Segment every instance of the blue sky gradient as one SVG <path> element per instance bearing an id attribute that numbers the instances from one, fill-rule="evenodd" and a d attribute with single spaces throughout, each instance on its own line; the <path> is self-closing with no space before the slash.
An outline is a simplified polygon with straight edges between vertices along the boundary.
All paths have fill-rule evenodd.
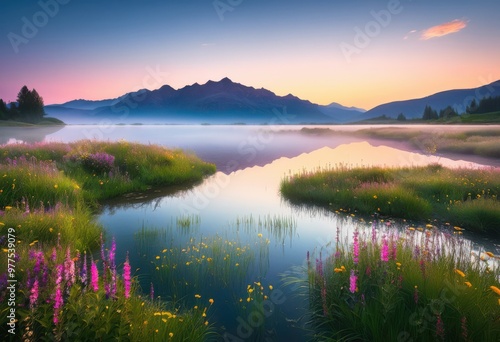
<path id="1" fill-rule="evenodd" d="M 177 88 L 190 84 L 229 77 L 234 81 L 259 88 L 264 87 L 280 95 L 293 94 L 316 103 L 327 104 L 334 101 L 350 106 L 369 108 L 385 102 L 425 96 L 441 90 L 474 87 L 500 79 L 500 20 L 500 2 L 491 0 L 467 1 L 410 1 L 406 0 L 370 1 L 223 0 L 219 1 L 123 0 L 51 0 L 31 1 L 22 0 L 14 2 L 1 1 L 0 24 L 0 98 L 12 102 L 23 85 L 36 89 L 44 98 L 46 104 L 64 102 L 75 98 L 98 99 L 111 98 L 142 88 L 158 88 L 165 83 Z M 367 43 L 356 45 L 356 34 L 368 34 L 372 30 Z M 26 36 L 26 19 L 35 27 L 37 33 Z M 378 22 L 372 13 L 389 13 L 382 22 Z M 431 39 L 423 40 L 423 34 L 431 27 Z M 227 11 L 216 10 L 214 3 Z"/>

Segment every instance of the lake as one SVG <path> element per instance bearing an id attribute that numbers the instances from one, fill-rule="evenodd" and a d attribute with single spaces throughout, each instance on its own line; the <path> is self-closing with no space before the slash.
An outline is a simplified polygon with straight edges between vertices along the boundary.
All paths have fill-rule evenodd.
<path id="1" fill-rule="evenodd" d="M 473 167 L 498 166 L 498 160 L 454 155 L 427 155 L 417 152 L 408 144 L 361 138 L 347 133 L 366 127 L 360 126 L 335 126 L 335 130 L 342 130 L 345 134 L 304 134 L 298 126 L 136 126 L 67 126 L 58 130 L 26 133 L 26 129 L 10 129 L 0 135 L 4 141 L 58 141 L 69 142 L 81 139 L 121 140 L 157 144 L 192 151 L 205 160 L 216 164 L 219 171 L 195 186 L 151 190 L 145 193 L 132 194 L 104 203 L 98 218 L 105 228 L 108 238 L 114 237 L 117 244 L 117 260 L 124 260 L 127 251 L 145 294 L 153 282 L 155 296 L 189 306 L 198 304 L 197 294 L 205 301 L 212 297 L 215 301 L 207 314 L 225 340 L 301 340 L 308 338 L 305 330 L 307 303 L 300 295 L 301 287 L 283 285 L 283 279 L 305 279 L 299 268 L 307 264 L 306 256 L 309 251 L 314 258 L 331 254 L 338 231 L 342 239 L 350 238 L 354 229 L 371 229 L 373 223 L 379 230 L 404 229 L 411 223 L 390 222 L 334 213 L 341 208 L 322 209 L 294 206 L 280 197 L 279 188 L 281 180 L 294 174 L 339 166 L 415 166 L 436 163 L 451 167 Z M 475 249 L 486 248 L 496 254 L 500 253 L 498 241 L 474 237 Z M 250 298 L 249 289 L 258 292 L 260 287 L 267 304 L 262 305 Z M 210 263 L 217 263 L 218 269 L 212 269 Z"/>

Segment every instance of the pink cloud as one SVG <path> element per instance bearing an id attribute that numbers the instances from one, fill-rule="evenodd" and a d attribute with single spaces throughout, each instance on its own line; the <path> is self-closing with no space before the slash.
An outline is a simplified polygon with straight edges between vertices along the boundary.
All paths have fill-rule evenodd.
<path id="1" fill-rule="evenodd" d="M 431 27 L 423 31 L 420 38 L 422 40 L 426 40 L 440 37 L 445 36 L 449 34 L 455 33 L 460 31 L 466 27 L 468 23 L 468 20 L 460 19 L 455 19 L 455 20 L 445 23 Z"/>

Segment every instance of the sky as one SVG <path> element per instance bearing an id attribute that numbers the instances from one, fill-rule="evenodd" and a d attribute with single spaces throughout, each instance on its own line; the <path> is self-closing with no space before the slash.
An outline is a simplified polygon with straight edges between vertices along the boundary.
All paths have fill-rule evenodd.
<path id="1" fill-rule="evenodd" d="M 422 97 L 444 90 L 477 87 L 500 79 L 500 0 L 386 0 L 382 1 L 354 0 L 66 0 L 13 1 L 0 0 L 0 97 L 7 102 L 14 101 L 23 85 L 36 89 L 48 105 L 81 98 L 92 100 L 115 98 L 129 92 L 145 88 L 153 90 L 167 84 L 177 89 L 198 82 L 217 81 L 225 77 L 244 85 L 268 89 L 281 96 L 291 94 L 318 104 L 338 103 L 369 109 L 386 102 Z"/>

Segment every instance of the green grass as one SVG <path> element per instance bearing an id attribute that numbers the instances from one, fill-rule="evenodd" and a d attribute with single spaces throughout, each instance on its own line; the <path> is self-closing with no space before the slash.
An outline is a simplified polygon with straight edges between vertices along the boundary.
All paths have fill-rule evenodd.
<path id="1" fill-rule="evenodd" d="M 317 341 L 445 341 L 497 341 L 500 337 L 500 294 L 494 292 L 499 286 L 500 269 L 497 262 L 483 252 L 481 256 L 471 257 L 472 246 L 467 245 L 460 237 L 441 233 L 435 230 L 428 230 L 423 233 L 410 229 L 400 234 L 383 230 L 383 225 L 378 226 L 374 223 L 372 231 L 357 231 L 356 243 L 338 243 L 334 255 L 323 257 L 316 255 L 316 264 L 308 259 L 306 293 L 309 297 L 312 312 L 309 324 Z M 387 249 L 386 259 L 382 258 L 385 245 Z M 358 246 L 356 253 L 354 245 Z"/>
<path id="2" fill-rule="evenodd" d="M 107 280 L 100 279 L 99 291 L 90 290 L 88 277 L 84 281 L 79 270 L 81 257 L 85 253 L 92 254 L 99 245 L 103 228 L 96 220 L 92 211 L 100 201 L 130 192 L 171 185 L 193 184 L 215 171 L 215 167 L 179 150 L 171 150 L 158 146 L 119 142 L 81 141 L 69 144 L 53 143 L 0 145 L 0 240 L 14 239 L 13 247 L 3 248 L 1 253 L 8 253 L 9 258 L 0 258 L 0 267 L 4 272 L 0 273 L 1 325 L 6 327 L 9 308 L 4 300 L 8 294 L 6 284 L 7 260 L 14 258 L 16 262 L 17 298 L 17 337 L 27 340 L 76 340 L 106 339 L 140 341 L 163 341 L 170 340 L 203 341 L 211 335 L 211 328 L 204 311 L 187 310 L 174 303 L 147 300 L 139 295 L 138 280 L 130 298 L 123 298 L 123 282 L 117 281 L 120 289 L 116 297 L 107 299 L 104 283 L 121 276 L 104 262 L 100 268 L 106 270 Z M 54 291 L 58 277 L 54 270 L 64 264 L 63 304 L 57 325 L 53 320 L 55 309 Z M 33 276 L 40 280 L 39 300 L 34 307 L 29 305 L 33 289 Z M 183 229 L 199 223 L 199 218 L 189 217 L 180 219 L 178 225 Z M 67 264 L 73 262 L 79 284 L 69 281 Z M 43 277 L 33 258 L 39 253 L 44 256 Z M 65 250 L 78 252 L 62 261 Z M 2 327 L 0 339 L 10 338 Z M 7 234 L 14 232 L 14 237 Z"/>
<path id="3" fill-rule="evenodd" d="M 490 169 L 475 170 L 471 169 L 450 169 L 435 165 L 425 167 L 403 168 L 384 168 L 378 167 L 349 169 L 341 167 L 316 173 L 298 175 L 281 181 L 281 194 L 293 203 L 317 205 L 340 211 L 355 212 L 365 215 L 378 214 L 398 218 L 424 221 L 436 219 L 474 231 L 499 236 L 497 221 L 500 222 L 500 203 L 498 199 L 500 192 L 500 174 L 498 170 Z"/>
<path id="4" fill-rule="evenodd" d="M 494 128 L 468 129 L 461 129 L 458 133 L 455 128 L 451 131 L 436 131 L 430 126 L 429 130 L 416 129 L 409 127 L 387 127 L 364 129 L 356 131 L 355 133 L 362 136 L 366 136 L 374 138 L 402 141 L 408 141 L 415 147 L 423 152 L 431 154 L 447 152 L 482 156 L 492 158 L 500 158 L 500 129 Z"/>

